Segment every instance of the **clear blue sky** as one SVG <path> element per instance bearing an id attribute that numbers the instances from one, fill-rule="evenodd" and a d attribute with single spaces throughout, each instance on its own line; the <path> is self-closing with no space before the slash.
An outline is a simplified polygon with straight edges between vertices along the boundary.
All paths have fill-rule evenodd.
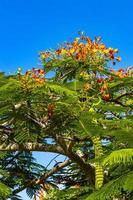
<path id="1" fill-rule="evenodd" d="M 21 66 L 24 70 L 28 68 L 39 66 L 38 53 L 41 50 L 50 48 L 54 48 L 61 42 L 77 37 L 77 31 L 84 31 L 89 37 L 102 36 L 104 42 L 109 46 L 119 48 L 122 59 L 120 66 L 124 67 L 133 64 L 133 13 L 133 1 L 131 0 L 77 0 L 25 0 L 0 0 L 0 71 L 15 73 L 18 67 Z M 37 154 L 38 160 L 44 159 L 44 156 Z M 48 156 L 45 155 L 45 162 L 48 163 Z M 24 194 L 23 195 L 23 199 L 28 200 Z"/>
<path id="2" fill-rule="evenodd" d="M 20 66 L 25 69 L 30 68 L 33 66 L 39 66 L 38 53 L 41 49 L 53 48 L 57 46 L 57 44 L 69 39 L 77 36 L 77 32 L 80 30 L 84 31 L 87 35 L 93 38 L 95 36 L 102 36 L 105 43 L 110 46 L 118 47 L 120 50 L 120 54 L 122 57 L 122 61 L 121 65 L 124 66 L 133 64 L 133 55 L 132 51 L 133 43 L 133 13 L 132 15 L 133 4 L 133 0 L 109 0 L 111 1 L 103 0 L 46 0 L 0 0 L 0 71 L 13 72 Z"/>

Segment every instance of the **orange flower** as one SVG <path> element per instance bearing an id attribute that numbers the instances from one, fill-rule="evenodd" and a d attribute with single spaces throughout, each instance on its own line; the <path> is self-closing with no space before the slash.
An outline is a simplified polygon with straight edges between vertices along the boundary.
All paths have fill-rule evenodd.
<path id="1" fill-rule="evenodd" d="M 48 52 L 41 52 L 41 59 L 44 60 L 50 56 L 50 53 Z"/>
<path id="2" fill-rule="evenodd" d="M 118 53 L 118 49 L 114 49 L 114 53 Z"/>
<path id="3" fill-rule="evenodd" d="M 80 60 L 81 58 L 81 54 L 79 53 L 77 53 L 76 56 L 75 56 L 77 60 Z"/>
<path id="4" fill-rule="evenodd" d="M 108 101 L 110 99 L 110 95 L 108 94 L 106 94 L 102 96 L 102 99 L 106 101 Z"/>
<path id="5" fill-rule="evenodd" d="M 119 63 L 121 61 L 121 57 L 117 57 L 116 59 Z"/>
<path id="6" fill-rule="evenodd" d="M 75 51 L 74 47 L 73 49 L 72 47 L 69 51 L 70 54 L 73 54 Z"/>
<path id="7" fill-rule="evenodd" d="M 72 44 L 73 46 L 77 46 L 78 44 L 78 40 L 79 42 L 80 38 L 76 38 L 73 42 Z"/>
<path id="8" fill-rule="evenodd" d="M 109 89 L 108 88 L 107 82 L 104 82 L 103 86 L 101 87 L 105 90 Z"/>
<path id="9" fill-rule="evenodd" d="M 103 95 L 108 89 L 108 85 L 106 81 L 104 79 L 104 84 L 101 86 L 100 91 Z"/>
<path id="10" fill-rule="evenodd" d="M 99 83 L 103 83 L 104 81 L 104 79 L 102 78 L 100 78 L 96 81 Z"/>
<path id="11" fill-rule="evenodd" d="M 118 72 L 124 72 L 125 70 L 121 68 L 121 69 L 118 70 Z"/>
<path id="12" fill-rule="evenodd" d="M 114 54 L 110 54 L 110 57 L 113 61 L 114 57 Z"/>
<path id="13" fill-rule="evenodd" d="M 99 47 L 99 49 L 104 50 L 105 49 L 105 45 L 104 44 L 100 44 Z"/>
<path id="14" fill-rule="evenodd" d="M 114 79 L 111 75 L 108 80 L 110 81 L 114 80 Z"/>
<path id="15" fill-rule="evenodd" d="M 104 67 L 100 67 L 99 66 L 103 64 L 100 64 L 105 62 L 105 65 L 108 60 L 113 60 L 113 64 L 115 64 L 114 59 L 116 58 L 116 60 L 120 61 L 120 57 L 115 57 L 115 53 L 118 53 L 118 49 L 114 49 L 110 47 L 108 48 L 102 43 L 101 42 L 101 37 L 96 37 L 94 41 L 92 40 L 88 37 L 84 36 L 82 32 L 80 34 L 79 32 L 80 38 L 77 38 L 71 43 L 66 42 L 64 47 L 57 49 L 53 54 L 55 58 L 55 56 L 60 56 L 64 58 L 68 57 L 75 58 L 78 62 L 82 61 L 86 61 L 89 60 L 89 64 L 91 67 L 94 63 L 95 62 L 96 64 L 99 68 L 99 72 L 100 71 L 104 70 Z M 44 60 L 52 55 L 51 52 L 45 51 L 41 53 L 41 59 Z M 57 59 L 61 59 L 59 58 L 57 57 Z M 47 65 L 49 64 L 48 62 Z M 89 59 L 90 58 L 92 59 Z"/>
<path id="16" fill-rule="evenodd" d="M 56 52 L 57 55 L 60 55 L 61 53 L 61 49 L 57 49 Z"/>
<path id="17" fill-rule="evenodd" d="M 105 69 L 101 66 L 99 66 L 98 69 L 99 71 L 103 71 Z"/>
<path id="18" fill-rule="evenodd" d="M 92 88 L 91 84 L 87 83 L 86 84 L 85 83 L 83 87 L 84 91 L 87 91 L 91 89 Z"/>
<path id="19" fill-rule="evenodd" d="M 88 37 L 86 37 L 86 41 L 89 42 L 87 43 L 91 45 L 92 44 L 92 40 Z"/>
<path id="20" fill-rule="evenodd" d="M 40 69 L 37 70 L 39 76 L 45 75 L 44 74 L 44 70 Z"/>
<path id="21" fill-rule="evenodd" d="M 109 50 L 109 54 L 113 54 L 114 52 L 113 48 L 110 47 L 108 50 Z"/>

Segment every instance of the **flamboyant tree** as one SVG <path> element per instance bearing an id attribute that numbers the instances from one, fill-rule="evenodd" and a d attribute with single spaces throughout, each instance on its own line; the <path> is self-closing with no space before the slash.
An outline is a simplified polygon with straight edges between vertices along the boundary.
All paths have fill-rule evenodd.
<path id="1" fill-rule="evenodd" d="M 100 37 L 96 37 L 94 41 L 80 33 L 79 37 L 70 43 L 65 43 L 56 50 L 48 50 L 40 53 L 42 68 L 29 70 L 24 74 L 19 67 L 16 75 L 8 76 L 3 73 L 0 74 L 0 169 L 0 198 L 5 199 L 9 198 L 13 200 L 21 199 L 17 193 L 26 189 L 28 195 L 36 200 L 38 195 L 40 199 L 50 199 L 55 200 L 62 199 L 97 199 L 112 199 L 116 197 L 132 199 L 133 183 L 133 173 L 132 169 L 133 153 L 133 83 L 133 71 L 132 67 L 115 70 L 116 62 L 120 62 L 121 58 L 118 55 L 118 49 L 108 48 L 103 44 Z M 64 161 L 57 163 L 50 169 L 37 163 L 32 154 L 34 151 L 43 152 L 51 152 L 67 157 Z M 48 72 L 52 74 L 49 79 L 47 77 Z M 61 183 L 63 189 L 58 189 Z"/>

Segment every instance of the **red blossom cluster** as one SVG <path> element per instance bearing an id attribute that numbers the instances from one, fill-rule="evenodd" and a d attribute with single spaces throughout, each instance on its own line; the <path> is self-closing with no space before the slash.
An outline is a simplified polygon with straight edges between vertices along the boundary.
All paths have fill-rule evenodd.
<path id="1" fill-rule="evenodd" d="M 30 71 L 31 78 L 33 78 L 36 82 L 41 83 L 42 83 L 46 80 L 45 79 L 44 77 L 45 73 L 43 69 L 38 69 L 32 68 L 31 73 Z"/>
<path id="2" fill-rule="evenodd" d="M 23 75 L 22 76 L 21 69 L 22 68 L 18 68 L 18 72 L 17 73 L 20 81 L 25 83 L 30 82 L 32 81 L 37 83 L 40 84 L 44 83 L 45 79 L 44 77 L 45 73 L 43 69 L 38 69 L 32 68 L 32 70 L 27 70 L 25 74 Z"/>
<path id="3" fill-rule="evenodd" d="M 132 71 L 133 67 L 129 67 L 126 69 L 121 69 L 117 70 L 111 69 L 111 75 L 108 77 L 104 78 L 102 77 L 97 79 L 97 82 L 100 86 L 100 92 L 102 95 L 102 99 L 106 101 L 110 100 L 111 97 L 109 93 L 108 87 L 108 83 L 114 80 L 115 76 L 117 79 L 117 77 L 121 79 L 123 78 L 132 77 L 133 72 Z"/>
<path id="4" fill-rule="evenodd" d="M 126 69 L 121 69 L 117 70 L 111 69 L 112 76 L 113 75 L 114 75 L 120 78 L 132 77 L 133 72 L 132 71 L 133 67 L 131 67 L 133 66 L 129 67 Z"/>
<path id="5" fill-rule="evenodd" d="M 91 58 L 91 61 L 94 61 L 95 63 L 99 63 L 99 55 L 103 55 L 101 56 L 108 60 L 112 60 L 114 65 L 116 61 L 121 61 L 121 59 L 120 57 L 116 57 L 115 54 L 118 53 L 118 49 L 114 49 L 110 47 L 108 48 L 100 41 L 101 39 L 101 37 L 96 37 L 95 40 L 91 40 L 90 38 L 86 36 L 80 35 L 80 37 L 76 38 L 72 43 L 66 42 L 66 45 L 54 51 L 55 55 L 59 56 L 60 57 L 71 57 L 77 61 L 84 61 L 88 59 L 89 58 Z M 48 51 L 45 51 L 41 52 L 41 59 L 44 60 L 51 57 L 52 53 L 51 53 Z"/>
<path id="6" fill-rule="evenodd" d="M 108 83 L 106 79 L 102 78 L 98 79 L 97 82 L 101 84 L 100 90 L 101 96 L 102 94 L 102 99 L 106 101 L 110 100 L 111 97 L 110 96 L 108 89 Z"/>
<path id="7" fill-rule="evenodd" d="M 53 115 L 55 107 L 55 105 L 51 103 L 52 104 L 48 104 L 48 115 L 47 113 L 48 119 L 51 119 Z"/>

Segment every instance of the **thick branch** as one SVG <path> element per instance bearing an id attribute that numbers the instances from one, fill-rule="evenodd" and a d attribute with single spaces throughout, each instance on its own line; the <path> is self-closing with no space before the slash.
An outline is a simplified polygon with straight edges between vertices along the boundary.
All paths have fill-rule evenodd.
<path id="1" fill-rule="evenodd" d="M 53 144 L 46 144 L 36 143 L 26 142 L 28 143 L 20 144 L 16 143 L 4 144 L 0 145 L 0 151 L 35 151 L 50 152 L 59 153 L 64 154 L 64 153 L 61 147 L 57 145 Z"/>
<path id="2" fill-rule="evenodd" d="M 80 157 L 77 153 L 73 152 L 73 149 L 72 149 L 75 143 L 74 140 L 69 142 L 69 143 L 62 138 L 57 137 L 57 141 L 64 151 L 67 156 L 72 160 L 72 162 L 76 163 L 79 167 L 85 174 L 88 179 L 88 180 L 90 183 L 94 183 L 95 179 L 95 177 L 94 166 L 93 168 L 90 164 L 86 163 L 85 163 L 84 159 Z M 87 139 L 90 139 L 90 137 L 88 138 L 87 136 Z M 82 142 L 82 139 L 81 140 Z M 84 139 L 83 140 L 84 142 Z"/>
<path id="3" fill-rule="evenodd" d="M 69 153 L 68 151 L 68 156 L 73 162 L 77 163 L 77 164 L 80 168 L 85 174 L 88 179 L 89 182 L 94 184 L 95 180 L 95 170 L 93 166 L 88 163 L 85 163 L 84 159 L 80 157 L 80 156 L 75 153 L 71 151 Z"/>

